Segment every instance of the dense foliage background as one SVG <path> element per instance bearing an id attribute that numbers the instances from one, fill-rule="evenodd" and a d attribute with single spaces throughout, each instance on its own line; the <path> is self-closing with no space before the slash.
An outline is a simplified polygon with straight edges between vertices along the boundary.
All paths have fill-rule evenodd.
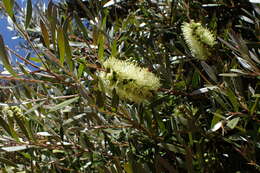
<path id="1" fill-rule="evenodd" d="M 91 0 L 84 2 L 78 0 L 55 3 L 49 2 L 47 8 L 41 5 L 33 6 L 31 0 L 27 0 L 27 8 L 19 8 L 13 0 L 2 0 L 0 7 L 11 22 L 10 27 L 16 30 L 18 35 L 28 41 L 22 46 L 30 52 L 26 57 L 19 56 L 16 52 L 5 47 L 4 40 L 0 38 L 0 52 L 1 60 L 10 75 L 1 75 L 0 100 L 1 111 L 0 122 L 0 166 L 3 172 L 100 172 L 104 173 L 195 172 L 260 172 L 260 126 L 259 83 L 260 71 L 259 48 L 260 42 L 259 4 L 253 4 L 245 0 L 157 0 L 123 0 L 119 2 Z M 102 91 L 100 73 L 105 70 L 102 63 L 111 56 L 135 63 L 160 77 L 161 87 L 153 93 L 153 97 L 141 103 L 135 103 L 125 99 L 120 99 L 115 91 L 109 95 Z M 208 58 L 202 61 L 195 57 L 183 36 L 182 23 L 191 21 L 199 22 L 213 33 L 217 39 L 213 48 L 204 47 L 208 53 Z M 10 65 L 9 54 L 16 55 L 20 62 L 14 67 Z"/>

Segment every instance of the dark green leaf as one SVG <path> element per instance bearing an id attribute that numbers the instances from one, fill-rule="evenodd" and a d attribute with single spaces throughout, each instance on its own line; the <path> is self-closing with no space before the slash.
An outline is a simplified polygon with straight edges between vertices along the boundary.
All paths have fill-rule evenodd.
<path id="1" fill-rule="evenodd" d="M 68 65 L 71 72 L 73 71 L 73 65 L 72 56 L 71 47 L 70 47 L 68 38 L 65 34 L 64 37 L 65 48 L 66 58 L 66 62 Z"/>
<path id="2" fill-rule="evenodd" d="M 10 166 L 17 167 L 17 164 L 13 162 L 12 161 L 7 159 L 7 158 L 0 157 L 0 163 L 2 163 Z"/>
<path id="3" fill-rule="evenodd" d="M 62 65 L 63 65 L 65 58 L 65 42 L 64 33 L 62 28 L 58 28 L 58 45 L 59 51 L 60 61 Z"/>
<path id="4" fill-rule="evenodd" d="M 0 124 L 9 135 L 12 136 L 12 134 L 8 124 L 6 122 L 1 116 L 0 118 Z"/>
<path id="5" fill-rule="evenodd" d="M 239 108 L 240 105 L 237 99 L 237 97 L 230 88 L 229 90 L 228 88 L 227 93 L 228 97 L 230 101 L 233 106 L 235 111 L 237 112 Z"/>
<path id="6" fill-rule="evenodd" d="M 47 48 L 50 48 L 50 43 L 48 31 L 46 26 L 42 20 L 40 20 L 40 25 L 41 29 L 44 42 Z"/>
<path id="7" fill-rule="evenodd" d="M 18 125 L 23 133 L 27 138 L 29 141 L 31 138 L 31 136 L 30 136 L 28 131 L 26 127 L 26 123 L 24 119 L 23 118 L 23 117 L 18 116 L 15 114 L 14 113 L 14 117 Z M 23 116 L 22 114 L 21 116 Z"/>
<path id="8" fill-rule="evenodd" d="M 32 4 L 31 0 L 27 0 L 26 14 L 25 27 L 26 29 L 29 25 L 31 20 L 32 14 Z"/>
<path id="9" fill-rule="evenodd" d="M 4 41 L 2 35 L 0 35 L 0 59 L 7 71 L 14 76 L 17 76 L 17 74 L 13 69 L 10 62 L 8 54 L 5 47 Z"/>

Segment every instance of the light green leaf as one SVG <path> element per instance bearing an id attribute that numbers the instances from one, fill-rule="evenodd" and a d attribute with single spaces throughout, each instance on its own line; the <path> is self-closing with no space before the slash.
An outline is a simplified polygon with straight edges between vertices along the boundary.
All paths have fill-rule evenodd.
<path id="1" fill-rule="evenodd" d="M 241 76 L 239 74 L 235 73 L 223 73 L 219 74 L 219 76 L 228 77 L 236 77 Z"/>
<path id="2" fill-rule="evenodd" d="M 213 118 L 211 122 L 211 128 L 213 128 L 218 122 L 224 118 L 224 116 L 217 112 L 215 112 Z"/>
<path id="3" fill-rule="evenodd" d="M 13 9 L 14 5 L 14 0 L 3 0 L 3 2 L 5 9 L 9 16 L 13 19 L 14 15 Z"/>
<path id="4" fill-rule="evenodd" d="M 56 111 L 62 108 L 63 108 L 68 105 L 78 100 L 79 98 L 80 97 L 76 97 L 71 99 L 70 99 L 63 102 L 55 106 L 50 109 L 50 112 Z"/>
<path id="5" fill-rule="evenodd" d="M 64 120 L 63 126 L 64 126 L 73 122 L 74 121 L 78 120 L 86 115 L 86 113 L 82 113 L 82 114 L 77 115 L 65 121 Z"/>
<path id="6" fill-rule="evenodd" d="M 40 107 L 46 102 L 44 101 L 40 103 L 35 105 L 30 109 L 25 112 L 24 115 L 28 114 L 34 111 Z"/>
<path id="7" fill-rule="evenodd" d="M 83 73 L 83 71 L 85 68 L 84 64 L 80 63 L 78 70 L 78 74 L 76 75 L 78 75 L 78 79 L 80 79 Z"/>
<path id="8" fill-rule="evenodd" d="M 255 112 L 257 108 L 257 105 L 259 105 L 259 97 L 256 97 L 256 101 L 255 102 L 251 108 L 250 111 L 250 115 L 253 115 Z"/>
<path id="9" fill-rule="evenodd" d="M 134 173 L 134 172 L 130 163 L 129 162 L 124 165 L 124 169 L 126 173 Z"/>
<path id="10" fill-rule="evenodd" d="M 29 145 L 21 145 L 19 146 L 14 146 L 6 147 L 2 147 L 1 149 L 7 152 L 11 152 L 24 150 L 33 147 Z"/>
<path id="11" fill-rule="evenodd" d="M 234 129 L 238 123 L 240 119 L 240 117 L 238 117 L 233 119 L 229 121 L 228 121 L 227 125 L 230 129 Z"/>

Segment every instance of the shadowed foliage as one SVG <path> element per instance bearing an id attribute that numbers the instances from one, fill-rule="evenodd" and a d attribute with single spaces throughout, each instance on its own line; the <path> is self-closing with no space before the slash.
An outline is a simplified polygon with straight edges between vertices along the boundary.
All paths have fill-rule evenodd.
<path id="1" fill-rule="evenodd" d="M 50 1 L 46 7 L 38 5 L 33 7 L 31 1 L 27 0 L 27 6 L 19 10 L 15 8 L 12 0 L 3 0 L 0 5 L 11 21 L 10 26 L 16 31 L 18 36 L 27 40 L 23 47 L 30 53 L 25 57 L 18 55 L 15 50 L 5 47 L 4 40 L 0 42 L 0 58 L 5 67 L 7 75 L 1 74 L 0 101 L 1 114 L 0 119 L 0 166 L 3 172 L 70 172 L 139 173 L 228 172 L 259 172 L 260 137 L 259 80 L 260 72 L 259 49 L 260 29 L 259 20 L 260 10 L 259 5 L 242 0 L 223 0 L 219 1 L 205 0 L 123 0 L 119 2 L 90 0 L 86 1 L 66 1 L 55 4 Z M 14 68 L 9 62 L 9 53 L 20 60 Z M 194 49 L 199 49 L 208 58 L 199 58 Z M 196 21 L 192 29 L 187 29 L 183 32 L 183 26 Z M 156 86 L 150 86 L 147 80 L 139 75 L 147 75 Z M 122 67 L 115 66 L 120 63 Z M 189 43 L 189 37 L 193 43 Z M 205 43 L 210 40 L 210 44 Z"/>

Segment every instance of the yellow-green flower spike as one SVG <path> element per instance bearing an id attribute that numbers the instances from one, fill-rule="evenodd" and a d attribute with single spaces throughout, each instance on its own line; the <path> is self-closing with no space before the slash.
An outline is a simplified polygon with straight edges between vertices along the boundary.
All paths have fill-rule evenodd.
<path id="1" fill-rule="evenodd" d="M 119 98 L 128 100 L 132 101 L 136 103 L 140 103 L 147 99 L 153 95 L 153 91 L 156 91 L 160 86 L 160 79 L 154 74 L 150 72 L 146 68 L 142 68 L 133 63 L 121 60 L 111 57 L 104 62 L 103 65 L 106 71 L 100 73 L 100 78 L 104 86 L 106 92 L 111 95 L 114 89 L 119 97 Z"/>
<path id="2" fill-rule="evenodd" d="M 22 108 L 20 108 L 17 106 L 9 106 L 11 107 L 7 106 L 5 108 L 4 106 L 3 112 L 6 113 L 7 116 L 10 117 L 11 117 L 15 116 L 21 119 L 24 119 L 25 118 L 21 109 Z"/>
<path id="3" fill-rule="evenodd" d="M 216 44 L 215 37 L 208 29 L 203 27 L 201 24 L 202 23 L 197 23 L 193 21 L 189 22 L 191 23 L 184 22 L 182 26 L 182 30 L 184 37 L 185 40 L 194 56 L 200 60 L 206 60 L 210 54 L 209 49 L 209 48 L 214 46 Z"/>

